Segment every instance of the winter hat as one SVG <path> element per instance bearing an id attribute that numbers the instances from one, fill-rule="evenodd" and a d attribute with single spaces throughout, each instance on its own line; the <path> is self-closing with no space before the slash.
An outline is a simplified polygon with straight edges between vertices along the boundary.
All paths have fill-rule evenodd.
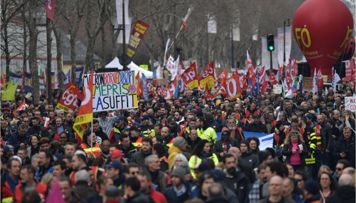
<path id="1" fill-rule="evenodd" d="M 75 177 L 76 183 L 80 181 L 82 181 L 89 182 L 90 180 L 90 175 L 88 171 L 86 170 L 78 170 L 80 171 L 76 172 Z"/>
<path id="2" fill-rule="evenodd" d="M 173 145 L 179 148 L 182 148 L 186 142 L 184 138 L 182 137 L 176 137 L 175 139 L 174 137 L 173 144 Z"/>
<path id="3" fill-rule="evenodd" d="M 184 168 L 180 167 L 177 167 L 173 169 L 171 176 L 175 176 L 181 179 L 182 180 L 186 179 L 184 177 L 186 173 L 186 170 Z"/>
<path id="4" fill-rule="evenodd" d="M 310 180 L 308 181 L 306 181 L 305 184 L 305 190 L 309 193 L 313 195 L 317 195 L 319 192 L 319 187 L 317 183 L 317 182 Z"/>

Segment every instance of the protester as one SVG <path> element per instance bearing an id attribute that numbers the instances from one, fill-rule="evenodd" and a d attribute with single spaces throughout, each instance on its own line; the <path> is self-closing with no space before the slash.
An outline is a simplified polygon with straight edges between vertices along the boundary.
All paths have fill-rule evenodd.
<path id="1" fill-rule="evenodd" d="M 352 95 L 355 91 L 342 82 L 338 90 L 331 89 L 321 90 L 314 94 L 307 91 L 295 94 L 290 99 L 274 93 L 270 87 L 263 93 L 257 94 L 246 86 L 241 92 L 238 98 L 229 98 L 220 90 L 216 90 L 222 85 L 217 82 L 217 86 L 210 91 L 200 88 L 181 90 L 178 96 L 167 96 L 158 89 L 159 85 L 153 85 L 156 90 L 148 91 L 149 98 L 139 97 L 138 108 L 132 109 L 93 113 L 93 122 L 81 125 L 84 131 L 81 135 L 73 129 L 78 109 L 72 112 L 55 109 L 55 100 L 47 101 L 44 97 L 40 104 L 34 104 L 31 95 L 28 100 L 22 93 L 16 94 L 16 101 L 12 104 L 7 104 L 10 112 L 1 114 L 1 192 L 2 202 L 16 202 L 27 201 L 40 202 L 50 195 L 52 184 L 58 181 L 61 191 L 61 195 L 66 203 L 83 202 L 143 202 L 171 203 L 188 201 L 257 203 L 258 202 L 348 202 L 355 201 L 355 167 L 355 118 L 352 112 L 345 110 L 343 97 Z M 27 108 L 16 112 L 17 105 L 24 100 L 29 104 Z"/>

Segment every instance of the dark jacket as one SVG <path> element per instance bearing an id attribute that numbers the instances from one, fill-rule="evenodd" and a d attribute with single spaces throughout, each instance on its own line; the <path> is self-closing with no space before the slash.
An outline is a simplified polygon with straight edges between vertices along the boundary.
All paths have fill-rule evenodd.
<path id="1" fill-rule="evenodd" d="M 97 192 L 92 188 L 88 186 L 86 182 L 81 182 L 77 183 L 73 191 L 74 198 L 76 199 L 76 202 L 83 203 L 97 203 L 101 202 L 101 199 Z"/>
<path id="2" fill-rule="evenodd" d="M 126 203 L 153 203 L 153 201 L 149 196 L 144 194 L 140 192 L 135 193 L 132 197 L 129 197 L 126 201 Z"/>
<path id="3" fill-rule="evenodd" d="M 177 196 L 177 193 L 175 191 L 173 186 L 167 188 L 165 192 L 164 193 L 165 197 L 166 197 L 168 202 L 171 203 L 179 203 L 184 202 L 189 199 L 190 199 L 191 193 L 191 188 L 189 184 L 184 184 L 184 185 L 186 188 L 186 192 L 179 196 Z"/>
<path id="4" fill-rule="evenodd" d="M 351 186 L 341 186 L 336 189 L 335 193 L 326 199 L 326 203 L 355 203 L 355 187 Z"/>
<path id="5" fill-rule="evenodd" d="M 257 156 L 256 155 L 249 152 L 247 153 L 245 153 L 241 155 L 239 162 L 239 164 L 245 168 L 246 169 L 248 168 L 252 170 L 257 167 L 258 167 L 259 161 Z"/>
<path id="6" fill-rule="evenodd" d="M 224 185 L 235 193 L 240 203 L 247 203 L 248 201 L 248 195 L 250 188 L 250 182 L 246 175 L 242 172 L 241 171 L 237 171 L 235 175 L 233 177 L 229 177 L 225 176 L 224 179 L 223 183 Z"/>
<path id="7" fill-rule="evenodd" d="M 355 141 L 354 137 L 352 137 L 348 140 L 346 140 L 342 137 L 341 136 L 337 142 L 336 141 L 335 148 L 335 152 L 336 160 L 341 159 L 340 154 L 340 153 L 344 152 L 346 155 L 345 159 L 349 160 L 352 164 L 354 168 L 355 166 Z"/>

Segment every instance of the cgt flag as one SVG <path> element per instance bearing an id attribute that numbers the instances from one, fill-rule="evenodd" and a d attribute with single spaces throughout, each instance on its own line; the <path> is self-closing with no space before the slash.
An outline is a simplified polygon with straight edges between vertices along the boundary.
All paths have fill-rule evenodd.
<path id="1" fill-rule="evenodd" d="M 93 82 L 94 72 L 91 72 L 91 73 L 84 75 L 84 82 L 83 99 L 81 103 L 81 105 L 77 114 L 77 116 L 73 125 L 73 129 L 75 130 L 77 138 L 81 141 L 83 140 L 84 132 L 85 130 L 84 125 L 88 123 L 91 123 L 93 119 Z"/>
<path id="2" fill-rule="evenodd" d="M 53 20 L 55 15 L 56 0 L 46 0 L 45 5 L 46 15 L 48 19 Z"/>
<path id="3" fill-rule="evenodd" d="M 80 90 L 71 82 L 67 84 L 66 89 L 63 93 L 57 104 L 56 108 L 61 109 L 66 112 L 71 112 L 75 110 L 77 108 L 78 104 L 78 97 L 80 97 Z"/>
<path id="4" fill-rule="evenodd" d="M 196 63 L 192 63 L 189 68 L 184 71 L 181 77 L 186 87 L 191 90 L 195 88 L 198 88 L 199 84 L 197 76 L 197 70 Z"/>
<path id="5" fill-rule="evenodd" d="M 200 87 L 202 88 L 206 88 L 206 86 L 209 90 L 214 87 L 215 83 L 215 69 L 214 62 L 210 62 L 207 66 L 205 70 L 202 75 L 202 79 L 200 81 Z"/>

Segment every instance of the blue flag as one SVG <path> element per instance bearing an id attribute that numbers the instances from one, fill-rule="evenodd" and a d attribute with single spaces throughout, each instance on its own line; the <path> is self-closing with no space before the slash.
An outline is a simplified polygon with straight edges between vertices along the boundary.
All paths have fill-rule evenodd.
<path id="1" fill-rule="evenodd" d="M 259 95 L 260 91 L 260 84 L 259 79 L 259 75 L 257 72 L 256 77 L 255 92 L 255 96 Z"/>
<path id="2" fill-rule="evenodd" d="M 142 74 L 142 75 L 141 79 L 142 77 L 143 92 L 144 99 L 146 102 L 149 98 L 147 84 L 147 80 L 144 74 Z"/>
<path id="3" fill-rule="evenodd" d="M 177 85 L 175 88 L 174 95 L 175 98 L 178 98 L 179 96 L 180 90 L 182 87 L 182 80 L 178 80 Z"/>

